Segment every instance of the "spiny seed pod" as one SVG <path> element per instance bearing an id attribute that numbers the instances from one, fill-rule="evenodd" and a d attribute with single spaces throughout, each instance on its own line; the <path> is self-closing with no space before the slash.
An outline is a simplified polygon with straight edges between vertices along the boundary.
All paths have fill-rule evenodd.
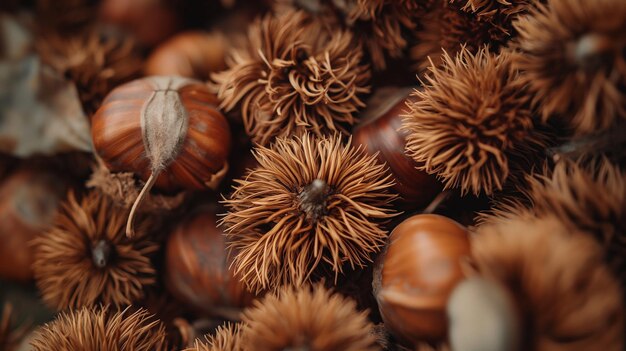
<path id="1" fill-rule="evenodd" d="M 241 333 L 241 324 L 226 323 L 225 325 L 218 327 L 214 334 L 206 337 L 206 342 L 196 340 L 194 347 L 186 349 L 185 351 L 244 351 Z"/>
<path id="2" fill-rule="evenodd" d="M 52 322 L 46 324 L 38 330 L 31 344 L 34 351 L 96 350 L 109 351 L 131 350 L 136 351 L 164 351 L 169 350 L 167 345 L 165 327 L 161 322 L 142 309 L 133 312 L 128 308 L 120 312 L 106 307 L 84 307 L 80 309 L 62 313 Z"/>
<path id="3" fill-rule="evenodd" d="M 538 217 L 520 215 L 518 217 L 479 227 L 472 243 L 472 253 L 478 274 L 505 287 L 522 314 L 520 324 L 525 327 L 520 350 L 552 351 L 557 350 L 579 351 L 588 350 L 622 350 L 624 345 L 624 310 L 621 288 L 604 263 L 600 247 L 584 232 L 570 229 L 556 217 L 549 215 Z"/>
<path id="4" fill-rule="evenodd" d="M 312 287 L 305 286 L 298 289 L 286 288 L 282 289 L 276 294 L 269 295 L 244 312 L 242 336 L 245 350 L 281 351 L 286 350 L 333 351 L 369 351 L 380 350 L 374 336 L 374 326 L 367 319 L 367 312 L 358 312 L 354 301 L 329 291 L 320 285 Z"/>
<path id="5" fill-rule="evenodd" d="M 59 310 L 94 305 L 100 303 L 118 306 L 128 305 L 144 297 L 144 287 L 155 283 L 155 271 L 151 263 L 150 256 L 158 250 L 158 245 L 150 240 L 148 229 L 151 222 L 142 219 L 138 226 L 137 234 L 132 238 L 125 237 L 124 226 L 128 210 L 114 206 L 109 199 L 96 192 L 89 192 L 79 202 L 71 191 L 66 201 L 62 206 L 52 228 L 42 234 L 33 241 L 35 248 L 33 268 L 36 282 L 44 301 L 49 305 Z"/>
<path id="6" fill-rule="evenodd" d="M 216 107 L 217 98 L 200 82 L 178 77 L 157 76 L 140 79 L 118 87 L 109 94 L 92 120 L 92 136 L 95 149 L 111 171 L 133 172 L 139 175 L 146 183 L 134 203 L 129 216 L 126 230 L 128 235 L 132 234 L 132 223 L 137 209 L 153 186 L 165 190 L 173 191 L 183 189 L 195 190 L 215 189 L 228 170 L 227 158 L 230 146 L 230 131 L 226 119 Z"/>
<path id="7" fill-rule="evenodd" d="M 439 66 L 443 60 L 443 50 L 452 56 L 460 51 L 463 47 L 474 54 L 487 43 L 491 51 L 498 51 L 511 38 L 511 34 L 505 29 L 488 20 L 484 20 L 475 14 L 464 11 L 456 4 L 446 1 L 437 1 L 429 12 L 422 16 L 418 29 L 415 33 L 415 44 L 410 50 L 410 56 L 418 73 L 423 74 L 430 65 Z"/>
<path id="8" fill-rule="evenodd" d="M 551 170 L 546 169 L 540 174 L 526 176 L 528 185 L 523 198 L 519 201 L 509 204 L 497 204 L 495 214 L 484 218 L 485 222 L 501 221 L 522 212 L 531 212 L 536 215 L 550 214 L 556 216 L 566 226 L 572 230 L 585 232 L 595 237 L 603 248 L 607 262 L 626 287 L 626 173 L 606 159 L 595 159 L 586 164 L 561 158 Z"/>
<path id="9" fill-rule="evenodd" d="M 251 170 L 244 179 L 238 180 L 232 195 L 224 201 L 228 211 L 222 221 L 231 247 L 237 251 L 233 262 L 235 271 L 252 291 L 277 288 L 284 284 L 299 285 L 309 281 L 318 266 L 329 268 L 336 275 L 342 272 L 344 263 L 353 267 L 363 267 L 380 248 L 388 233 L 381 225 L 396 213 L 388 206 L 397 197 L 389 192 L 393 184 L 383 165 L 378 164 L 375 156 L 369 156 L 361 149 L 342 144 L 339 136 L 331 138 L 316 138 L 308 134 L 298 137 L 286 139 L 279 138 L 270 148 L 258 147 L 254 154 L 260 166 Z"/>
<path id="10" fill-rule="evenodd" d="M 366 65 L 360 64 L 363 55 L 360 47 L 353 45 L 351 33 L 338 30 L 330 31 L 323 28 L 323 24 L 301 11 L 291 11 L 276 16 L 268 15 L 254 22 L 250 27 L 246 47 L 233 51 L 228 70 L 212 76 L 217 86 L 218 96 L 222 101 L 221 106 L 227 111 L 240 109 L 247 134 L 258 144 L 267 145 L 276 137 L 284 137 L 307 130 L 319 136 L 327 132 L 340 131 L 348 135 L 348 127 L 356 122 L 355 113 L 364 106 L 362 95 L 369 92 L 370 71 Z"/>
<path id="11" fill-rule="evenodd" d="M 75 83 L 85 113 L 90 116 L 99 108 L 104 98 L 114 87 L 127 82 L 140 76 L 142 63 L 136 46 L 132 40 L 107 34 L 100 28 L 91 28 L 69 36 L 54 32 L 44 33 L 35 44 L 43 62 L 51 66 L 57 71 Z"/>
<path id="12" fill-rule="evenodd" d="M 600 0 L 596 1 L 576 0 L 570 1 L 548 0 L 546 5 L 540 5 L 527 16 L 523 16 L 514 26 L 520 35 L 516 46 L 520 54 L 516 56 L 515 66 L 524 72 L 523 77 L 529 88 L 529 95 L 533 97 L 533 103 L 539 107 L 544 120 L 554 117 L 565 120 L 579 135 L 610 128 L 616 121 L 626 119 L 626 60 L 625 54 L 626 44 L 626 2 L 619 0 Z"/>
<path id="13" fill-rule="evenodd" d="M 515 17 L 528 11 L 534 3 L 538 3 L 543 0 L 511 0 L 513 1 L 505 0 L 452 0 L 461 4 L 465 3 L 461 9 L 475 13 L 479 16 L 493 21 L 497 21 L 497 17 L 502 16 L 508 18 Z"/>
<path id="14" fill-rule="evenodd" d="M 401 58 L 404 50 L 407 46 L 407 33 L 416 28 L 419 16 L 424 14 L 433 1 L 425 0 L 353 0 L 347 15 L 347 26 L 354 32 L 355 37 L 369 54 L 373 67 L 378 70 L 384 70 L 386 66 L 386 57 Z"/>
<path id="15" fill-rule="evenodd" d="M 501 189 L 512 173 L 518 173 L 526 167 L 527 158 L 540 153 L 545 144 L 542 135 L 536 130 L 523 82 L 512 67 L 510 54 L 504 52 L 496 56 L 483 47 L 475 56 L 464 48 L 454 59 L 444 52 L 442 68 L 431 67 L 431 73 L 426 79 L 423 89 L 414 91 L 418 100 L 409 105 L 410 110 L 403 122 L 403 127 L 407 132 L 407 152 L 421 165 L 417 168 L 435 174 L 444 182 L 446 188 L 460 188 L 462 193 L 489 194 Z"/>

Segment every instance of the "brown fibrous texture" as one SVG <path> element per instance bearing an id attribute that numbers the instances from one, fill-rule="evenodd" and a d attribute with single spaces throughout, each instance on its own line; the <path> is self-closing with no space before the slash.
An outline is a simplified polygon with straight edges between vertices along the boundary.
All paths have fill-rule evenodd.
<path id="1" fill-rule="evenodd" d="M 410 110 L 403 120 L 403 128 L 408 132 L 406 150 L 420 165 L 420 169 L 436 174 L 444 183 L 446 188 L 460 188 L 462 193 L 491 194 L 496 190 L 500 190 L 510 174 L 524 167 L 530 155 L 540 152 L 545 145 L 543 136 L 535 127 L 527 95 L 518 74 L 512 67 L 510 54 L 505 52 L 495 55 L 484 48 L 474 55 L 464 48 L 453 58 L 444 52 L 442 68 L 432 66 L 422 88 L 415 91 L 416 102 L 409 103 Z"/>
<path id="2" fill-rule="evenodd" d="M 140 76 L 143 63 L 132 40 L 105 34 L 99 27 L 93 27 L 70 35 L 65 35 L 54 31 L 42 33 L 36 42 L 37 50 L 43 62 L 50 66 L 70 80 L 75 83 L 85 113 L 90 116 L 99 108 L 106 95 L 117 86 Z"/>
<path id="3" fill-rule="evenodd" d="M 321 22 L 301 11 L 289 11 L 279 15 L 268 15 L 255 21 L 249 28 L 247 45 L 231 53 L 227 70 L 213 75 L 218 96 L 222 101 L 221 107 L 228 111 L 240 109 L 246 131 L 253 141 L 262 145 L 268 145 L 274 137 L 286 136 L 307 130 L 319 136 L 336 130 L 348 135 L 348 127 L 356 122 L 355 113 L 365 106 L 361 96 L 369 92 L 370 71 L 367 65 L 361 64 L 362 49 L 352 43 L 352 37 L 349 32 L 340 30 L 332 31 L 325 30 Z"/>
<path id="4" fill-rule="evenodd" d="M 415 29 L 419 19 L 431 5 L 432 0 L 352 0 L 356 3 L 351 6 L 347 18 L 347 26 L 352 29 L 355 37 L 369 54 L 373 67 L 378 70 L 383 70 L 387 67 L 386 56 L 393 58 L 401 58 L 407 45 L 407 34 Z"/>
<path id="5" fill-rule="evenodd" d="M 274 294 L 270 294 L 261 300 L 256 300 L 254 306 L 244 311 L 242 336 L 246 350 L 259 350 L 270 351 L 293 350 L 326 351 L 359 351 L 380 350 L 376 343 L 376 339 L 373 332 L 374 326 L 367 320 L 367 311 L 358 312 L 354 301 L 325 289 L 321 284 L 313 287 L 304 286 L 298 289 L 287 287 Z"/>
<path id="6" fill-rule="evenodd" d="M 522 71 L 534 104 L 538 106 L 544 120 L 554 117 L 564 120 L 579 134 L 586 134 L 611 127 L 616 121 L 626 119 L 626 20 L 626 2 L 619 0 L 603 0 L 595 1 L 577 0 L 569 1 L 551 0 L 545 5 L 540 5 L 527 16 L 523 16 L 514 25 L 520 36 L 515 45 L 519 52 L 516 56 L 515 65 Z"/>
<path id="7" fill-rule="evenodd" d="M 94 305 L 100 303 L 121 306 L 128 305 L 144 297 L 144 288 L 155 283 L 156 272 L 151 263 L 151 257 L 158 249 L 158 244 L 152 241 L 149 236 L 150 219 L 142 218 L 137 226 L 136 235 L 130 238 L 125 235 L 125 225 L 129 210 L 117 207 L 106 197 L 95 191 L 91 191 L 80 200 L 71 192 L 57 215 L 52 228 L 43 233 L 33 241 L 35 250 L 33 268 L 36 282 L 44 301 L 49 305 L 59 310 Z"/>
<path id="8" fill-rule="evenodd" d="M 15 328 L 12 324 L 14 316 L 13 309 L 11 305 L 5 303 L 3 309 L 2 315 L 0 317 L 0 350 L 7 351 L 13 351 L 17 350 L 18 345 L 20 341 L 25 335 L 26 329 L 22 328 Z"/>
<path id="9" fill-rule="evenodd" d="M 492 20 L 500 16 L 503 16 L 508 19 L 518 16 L 527 12 L 535 4 L 540 2 L 542 0 L 452 0 L 457 3 L 464 4 L 462 7 L 463 10 L 475 13 L 479 16 Z"/>
<path id="10" fill-rule="evenodd" d="M 94 188 L 105 195 L 111 198 L 114 203 L 118 206 L 130 209 L 139 195 L 143 185 L 137 180 L 137 176 L 131 172 L 111 172 L 100 160 L 92 167 L 93 170 L 86 184 L 88 188 Z M 183 203 L 186 197 L 186 192 L 179 192 L 174 195 L 154 194 L 148 193 L 145 200 L 140 208 L 141 212 L 150 213 L 155 213 L 169 211 L 176 209 Z"/>
<path id="11" fill-rule="evenodd" d="M 389 204 L 398 196 L 388 191 L 393 183 L 384 166 L 377 162 L 376 155 L 368 156 L 361 147 L 357 148 L 342 144 L 340 136 L 317 138 L 306 133 L 302 136 L 286 139 L 280 138 L 269 148 L 259 147 L 253 152 L 260 166 L 252 170 L 242 179 L 236 181 L 235 189 L 230 198 L 224 201 L 228 212 L 222 220 L 230 247 L 236 250 L 233 262 L 235 271 L 252 291 L 275 289 L 284 284 L 299 285 L 310 280 L 312 274 L 318 267 L 330 268 L 336 276 L 343 271 L 344 263 L 354 267 L 362 267 L 372 260 L 372 255 L 379 251 L 388 233 L 382 225 L 396 214 Z"/>
<path id="12" fill-rule="evenodd" d="M 195 346 L 186 350 L 187 351 L 244 351 L 241 333 L 241 324 L 237 323 L 226 323 L 226 324 L 217 328 L 215 333 L 206 337 L 206 343 L 196 339 Z"/>
<path id="13" fill-rule="evenodd" d="M 425 15 L 421 17 L 420 24 L 414 34 L 416 43 L 410 48 L 410 56 L 418 73 L 423 74 L 433 64 L 438 66 L 442 63 L 444 50 L 451 55 L 460 51 L 462 47 L 474 53 L 488 43 L 490 50 L 496 52 L 511 39 L 511 31 L 489 20 L 482 18 L 476 14 L 462 10 L 460 6 L 444 1 L 436 3 Z"/>
<path id="14" fill-rule="evenodd" d="M 155 318 L 146 311 L 142 309 L 132 312 L 128 309 L 120 311 L 105 307 L 84 307 L 77 310 L 62 313 L 52 322 L 46 324 L 37 331 L 31 345 L 35 351 L 93 350 L 108 351 L 130 350 L 137 351 L 168 351 L 165 328 L 162 322 Z"/>
<path id="15" fill-rule="evenodd" d="M 507 287 L 517 305 L 524 328 L 521 340 L 525 343 L 519 349 L 543 351 L 569 350 L 622 350 L 624 339 L 624 311 L 621 291 L 617 282 L 603 261 L 602 251 L 595 241 L 583 232 L 572 230 L 554 216 L 535 217 L 527 214 L 479 227 L 472 243 L 472 254 L 478 273 Z"/>
<path id="16" fill-rule="evenodd" d="M 549 214 L 556 216 L 571 230 L 580 231 L 592 235 L 603 248 L 606 261 L 626 288 L 626 173 L 606 159 L 597 159 L 584 164 L 579 161 L 562 159 L 551 169 L 546 169 L 540 174 L 527 176 L 527 188 L 522 199 L 508 203 L 499 203 L 494 214 L 486 216 L 485 222 L 499 221 L 507 218 L 514 217 L 516 213 L 531 212 L 538 216 Z"/>

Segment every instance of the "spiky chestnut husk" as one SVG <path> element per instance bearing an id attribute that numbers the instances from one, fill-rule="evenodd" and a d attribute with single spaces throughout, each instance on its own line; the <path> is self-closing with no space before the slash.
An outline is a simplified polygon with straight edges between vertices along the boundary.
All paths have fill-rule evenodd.
<path id="1" fill-rule="evenodd" d="M 394 185 L 384 167 L 377 162 L 376 155 L 368 156 L 361 147 L 357 148 L 342 144 L 340 137 L 317 138 L 309 134 L 287 139 L 279 138 L 270 148 L 258 147 L 254 153 L 260 166 L 249 171 L 245 178 L 236 181 L 233 194 L 224 201 L 228 212 L 222 220 L 230 246 L 238 251 L 233 258 L 234 271 L 252 291 L 258 292 L 265 289 L 276 289 L 283 284 L 300 285 L 310 280 L 313 273 L 319 267 L 329 268 L 336 276 L 342 272 L 345 263 L 353 267 L 363 267 L 382 246 L 388 233 L 381 225 L 395 215 L 395 211 L 389 208 L 391 202 L 398 196 L 388 191 Z"/>
<path id="2" fill-rule="evenodd" d="M 206 342 L 196 340 L 194 347 L 186 349 L 185 351 L 244 351 L 241 334 L 241 324 L 226 323 L 226 324 L 217 328 L 214 334 L 206 337 Z"/>
<path id="3" fill-rule="evenodd" d="M 16 330 L 12 324 L 14 316 L 13 313 L 13 307 L 9 304 L 5 303 L 3 309 L 2 314 L 0 317 L 0 350 L 7 351 L 12 351 L 17 350 L 18 345 L 20 341 L 25 335 L 26 331 L 23 327 L 18 327 Z"/>
<path id="4" fill-rule="evenodd" d="M 370 71 L 368 67 L 360 63 L 363 54 L 361 48 L 353 44 L 351 33 L 344 31 L 327 31 L 321 22 L 301 11 L 289 11 L 280 15 L 268 15 L 257 20 L 250 26 L 246 46 L 233 51 L 228 64 L 229 69 L 211 76 L 216 83 L 218 96 L 222 101 L 221 107 L 228 111 L 240 108 L 246 133 L 261 146 L 269 144 L 273 138 L 308 131 L 320 136 L 329 131 L 339 131 L 348 135 L 348 127 L 356 122 L 355 113 L 364 106 L 361 96 L 369 92 Z"/>
<path id="5" fill-rule="evenodd" d="M 142 60 L 133 41 L 129 39 L 108 35 L 98 27 L 93 27 L 68 36 L 55 32 L 43 33 L 36 42 L 37 50 L 43 62 L 51 66 L 57 71 L 75 83 L 85 113 L 90 116 L 99 108 L 106 95 L 114 88 L 139 76 L 142 68 Z"/>
<path id="6" fill-rule="evenodd" d="M 542 135 L 536 130 L 524 85 L 517 72 L 512 67 L 510 53 L 493 54 L 482 48 L 475 55 L 464 49 L 454 58 L 444 52 L 442 68 L 432 66 L 422 89 L 415 91 L 416 101 L 409 105 L 410 110 L 403 122 L 403 128 L 408 132 L 406 150 L 421 165 L 417 168 L 437 175 L 444 183 L 446 188 L 460 188 L 462 193 L 490 194 L 501 188 L 510 175 L 523 169 L 528 158 L 541 152 L 545 145 Z"/>
<path id="7" fill-rule="evenodd" d="M 402 57 L 408 44 L 407 34 L 416 29 L 418 19 L 426 13 L 434 1 L 430 0 L 354 0 L 352 5 L 347 15 L 347 25 L 353 32 L 356 39 L 368 53 L 373 66 L 377 70 L 383 70 L 387 67 L 386 56 L 397 59 Z"/>
<path id="8" fill-rule="evenodd" d="M 473 0 L 452 0 L 462 6 L 462 10 L 475 13 L 479 16 L 493 21 L 497 21 L 499 17 L 503 17 L 508 20 L 514 19 L 518 16 L 527 12 L 534 4 L 538 3 L 542 0 Z"/>
<path id="9" fill-rule="evenodd" d="M 369 351 L 380 350 L 374 335 L 374 325 L 367 320 L 367 312 L 358 312 L 354 301 L 325 289 L 321 284 L 311 287 L 305 286 L 298 289 L 286 287 L 274 294 L 268 295 L 261 300 L 256 301 L 254 306 L 244 311 L 242 319 L 243 326 L 242 335 L 245 350 L 261 350 L 270 351 L 293 350 L 326 351 Z"/>
<path id="10" fill-rule="evenodd" d="M 507 288 L 517 305 L 519 311 L 523 311 L 521 325 L 525 326 L 521 339 L 525 343 L 518 349 L 527 350 L 622 350 L 624 339 L 624 313 L 621 289 L 603 261 L 601 249 L 590 237 L 583 232 L 570 229 L 556 217 L 547 214 L 541 218 L 526 214 L 496 223 L 479 227 L 472 243 L 472 251 L 478 274 Z"/>
<path id="11" fill-rule="evenodd" d="M 487 43 L 491 51 L 498 52 L 511 38 L 511 33 L 502 27 L 473 13 L 463 11 L 459 5 L 451 2 L 437 1 L 421 19 L 418 29 L 414 34 L 416 43 L 410 48 L 410 56 L 417 72 L 422 76 L 431 64 L 438 66 L 443 62 L 443 50 L 452 56 L 464 47 L 474 54 Z"/>
<path id="12" fill-rule="evenodd" d="M 128 210 L 114 206 L 108 198 L 93 190 L 77 200 L 73 192 L 69 193 L 66 202 L 62 205 L 52 228 L 43 233 L 33 241 L 35 249 L 33 267 L 36 283 L 42 295 L 43 300 L 50 306 L 59 310 L 94 305 L 100 303 L 118 306 L 128 305 L 144 297 L 144 288 L 155 283 L 155 271 L 151 262 L 151 255 L 157 251 L 159 246 L 148 237 L 150 224 L 150 220 L 142 218 L 137 228 L 136 235 L 130 238 L 125 235 L 125 226 Z"/>
<path id="13" fill-rule="evenodd" d="M 524 80 L 528 85 L 534 104 L 538 106 L 544 120 L 554 117 L 560 118 L 570 124 L 578 135 L 610 128 L 617 120 L 626 120 L 626 25 L 626 2 L 619 0 L 601 0 L 597 1 L 575 0 L 571 1 L 549 0 L 546 5 L 540 5 L 527 16 L 521 17 L 514 27 L 520 34 L 515 46 L 520 54 L 516 55 L 515 66 L 524 72 Z"/>
<path id="14" fill-rule="evenodd" d="M 131 350 L 136 351 L 164 351 L 168 350 L 164 325 L 143 309 L 132 312 L 129 308 L 117 312 L 113 309 L 106 307 L 84 307 L 78 310 L 62 313 L 52 322 L 46 324 L 37 331 L 31 344 L 34 351 L 94 350 L 109 351 Z"/>
<path id="15" fill-rule="evenodd" d="M 606 159 L 596 159 L 585 164 L 581 162 L 562 159 L 551 169 L 544 168 L 543 173 L 527 176 L 527 187 L 522 197 L 516 201 L 497 203 L 491 214 L 485 215 L 481 218 L 485 223 L 500 221 L 512 217 L 517 213 L 529 211 L 536 215 L 549 214 L 556 216 L 570 229 L 587 233 L 595 237 L 604 250 L 605 259 L 626 288 L 626 173 Z"/>

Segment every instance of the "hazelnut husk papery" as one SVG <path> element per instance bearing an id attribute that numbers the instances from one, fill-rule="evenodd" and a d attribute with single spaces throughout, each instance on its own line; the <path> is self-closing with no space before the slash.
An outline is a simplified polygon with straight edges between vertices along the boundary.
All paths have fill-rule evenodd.
<path id="1" fill-rule="evenodd" d="M 65 191 L 65 186 L 61 180 L 53 174 L 47 174 L 40 171 L 28 169 L 22 169 L 15 172 L 0 185 L 0 242 L 0 278 L 25 282 L 33 279 L 33 273 L 31 267 L 33 260 L 33 252 L 29 242 L 52 225 L 53 219 Z"/>
<path id="2" fill-rule="evenodd" d="M 202 80 L 208 80 L 210 73 L 219 71 L 226 68 L 225 58 L 228 45 L 227 39 L 223 34 L 216 32 L 211 33 L 199 31 L 188 31 L 176 35 L 157 47 L 151 54 L 148 59 L 144 70 L 147 75 L 174 75 Z"/>
<path id="3" fill-rule="evenodd" d="M 428 214 L 421 214 L 410 217 L 396 227 L 390 235 L 386 249 L 377 260 L 374 273 L 373 287 L 381 315 L 387 329 L 397 338 L 414 346 L 424 341 L 435 342 L 444 341 L 447 332 L 446 307 L 447 300 L 454 287 L 464 277 L 461 266 L 463 259 L 470 256 L 470 246 L 467 229 L 452 220 L 443 216 Z"/>
<path id="4" fill-rule="evenodd" d="M 361 121 L 355 128 L 353 132 L 353 145 L 363 145 L 368 154 L 377 154 L 379 160 L 386 163 L 395 182 L 393 190 L 400 195 L 402 205 L 411 208 L 418 208 L 426 206 L 442 188 L 435 176 L 416 169 L 418 163 L 405 153 L 406 137 L 407 131 L 401 130 L 402 124 L 402 115 L 406 114 L 408 110 L 406 102 L 417 97 L 411 96 L 412 88 L 385 87 L 377 90 L 367 103 L 368 108 L 360 114 Z"/>
<path id="5" fill-rule="evenodd" d="M 230 149 L 230 131 L 226 119 L 217 108 L 217 99 L 202 83 L 188 79 L 170 76 L 155 76 L 141 79 L 122 85 L 110 93 L 92 119 L 92 134 L 95 150 L 110 171 L 117 172 L 132 172 L 146 182 L 133 204 L 129 217 L 126 231 L 129 236 L 132 232 L 132 223 L 134 215 L 152 187 L 165 191 L 216 189 L 228 169 L 227 157 Z"/>
<path id="6" fill-rule="evenodd" d="M 217 228 L 217 218 L 213 210 L 209 208 L 203 208 L 198 210 L 179 224 L 168 238 L 166 246 L 165 283 L 167 288 L 175 297 L 202 312 L 228 319 L 237 320 L 239 309 L 249 305 L 254 296 L 246 290 L 242 282 L 234 275 L 228 250 L 225 241 L 223 231 Z"/>

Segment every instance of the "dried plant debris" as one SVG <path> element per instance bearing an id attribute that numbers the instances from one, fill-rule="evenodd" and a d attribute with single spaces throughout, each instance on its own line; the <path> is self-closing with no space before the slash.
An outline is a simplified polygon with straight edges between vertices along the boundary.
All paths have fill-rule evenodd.
<path id="1" fill-rule="evenodd" d="M 37 50 L 43 62 L 53 68 L 76 85 L 85 112 L 89 117 L 97 110 L 106 95 L 115 87 L 140 76 L 142 68 L 142 61 L 132 40 L 106 33 L 99 27 L 93 27 L 68 36 L 57 32 L 44 33 L 39 36 L 36 43 Z"/>
<path id="2" fill-rule="evenodd" d="M 95 191 L 91 191 L 78 201 L 72 191 L 57 216 L 53 227 L 34 240 L 35 254 L 33 268 L 37 285 L 45 302 L 58 310 L 94 305 L 100 303 L 121 306 L 128 305 L 144 297 L 144 287 L 154 284 L 156 280 L 156 273 L 150 258 L 158 249 L 158 244 L 152 241 L 149 236 L 150 221 L 144 218 L 137 226 L 136 235 L 129 239 L 125 234 L 125 227 L 128 210 L 117 207 L 106 197 Z"/>
<path id="3" fill-rule="evenodd" d="M 521 17 L 514 27 L 520 34 L 515 46 L 520 53 L 516 56 L 515 65 L 522 71 L 535 105 L 539 107 L 543 119 L 556 118 L 565 121 L 579 134 L 586 134 L 610 128 L 617 121 L 626 119 L 626 21 L 626 2 L 619 0 L 600 0 L 596 1 L 576 0 L 571 1 L 549 0 L 546 5 L 540 5 L 527 16 Z"/>
<path id="4" fill-rule="evenodd" d="M 37 331 L 31 344 L 34 351 L 98 350 L 105 351 L 120 351 L 124 350 L 143 351 L 164 351 L 169 350 L 166 340 L 165 328 L 162 322 L 155 318 L 146 311 L 142 309 L 133 312 L 128 308 L 119 312 L 107 307 L 84 307 L 80 309 L 62 313 L 52 322 L 46 324 Z"/>
<path id="5" fill-rule="evenodd" d="M 247 46 L 233 51 L 228 63 L 229 69 L 213 75 L 221 105 L 227 111 L 240 110 L 246 131 L 253 141 L 262 145 L 268 145 L 273 138 L 308 131 L 321 136 L 328 132 L 340 131 L 348 135 L 348 128 L 356 122 L 356 112 L 365 106 L 361 96 L 369 92 L 370 71 L 361 61 L 363 54 L 361 48 L 353 44 L 351 33 L 344 31 L 326 31 L 320 22 L 301 11 L 290 11 L 280 15 L 268 15 L 255 21 L 249 28 Z"/>
<path id="6" fill-rule="evenodd" d="M 358 312 L 354 301 L 332 292 L 319 285 L 312 287 L 305 286 L 298 289 L 288 288 L 283 288 L 276 294 L 267 295 L 264 299 L 257 301 L 254 306 L 244 311 L 242 336 L 245 350 L 279 351 L 284 350 L 335 351 L 369 351 L 380 350 L 373 332 L 374 326 L 367 319 L 367 311 Z"/>
<path id="7" fill-rule="evenodd" d="M 184 351 L 236 351 L 253 350 L 253 348 L 244 349 L 241 334 L 241 324 L 226 323 L 225 325 L 218 327 L 213 335 L 207 336 L 205 342 L 196 339 L 195 346 Z"/>
<path id="8" fill-rule="evenodd" d="M 132 172 L 112 172 L 103 164 L 102 160 L 97 159 L 97 163 L 93 166 L 93 171 L 89 179 L 85 185 L 89 188 L 94 188 L 98 191 L 111 198 L 116 205 L 125 208 L 130 209 L 140 193 L 143 185 Z M 184 192 L 178 192 L 177 194 L 169 196 L 168 195 L 147 193 L 146 199 L 139 208 L 141 212 L 149 213 L 153 214 L 173 210 L 181 206 L 184 202 L 187 194 Z"/>
<path id="9" fill-rule="evenodd" d="M 35 155 L 52 155 L 63 152 L 78 151 L 90 152 L 92 148 L 91 143 L 89 124 L 83 113 L 77 93 L 76 88 L 57 73 L 48 67 L 42 66 L 37 57 L 31 55 L 19 60 L 6 61 L 0 62 L 0 81 L 9 83 L 0 85 L 0 151 L 19 157 L 27 157 Z"/>
<path id="10" fill-rule="evenodd" d="M 342 272 L 345 263 L 353 267 L 362 267 L 372 260 L 372 255 L 379 251 L 387 235 L 382 224 L 396 214 L 389 206 L 397 196 L 389 192 L 393 183 L 385 172 L 385 167 L 377 162 L 376 156 L 367 156 L 363 149 L 343 144 L 338 136 L 330 138 L 317 138 L 305 133 L 302 137 L 279 139 L 270 148 L 260 147 L 254 151 L 259 166 L 248 173 L 243 179 L 237 180 L 233 194 L 224 202 L 228 212 L 222 220 L 231 247 L 237 250 L 233 263 L 235 271 L 252 291 L 275 289 L 284 284 L 299 285 L 308 281 L 318 266 L 330 268 L 335 276 Z"/>
<path id="11" fill-rule="evenodd" d="M 512 173 L 524 171 L 528 158 L 537 157 L 545 146 L 542 134 L 536 128 L 523 82 L 511 64 L 511 55 L 505 52 L 496 55 L 483 48 L 475 55 L 464 49 L 453 58 L 444 52 L 442 68 L 432 66 L 423 88 L 415 91 L 416 101 L 409 104 L 410 110 L 403 122 L 403 127 L 408 133 L 406 146 L 408 154 L 421 164 L 420 169 L 436 174 L 444 183 L 446 188 L 460 188 L 462 193 L 489 194 L 501 189 Z"/>
<path id="12" fill-rule="evenodd" d="M 624 344 L 624 311 L 621 289 L 603 260 L 602 251 L 592 238 L 582 232 L 570 229 L 559 219 L 549 214 L 539 218 L 527 214 L 479 227 L 472 243 L 472 254 L 479 274 L 506 287 L 522 311 L 520 324 L 524 326 L 521 350 L 611 350 L 620 351 Z"/>

